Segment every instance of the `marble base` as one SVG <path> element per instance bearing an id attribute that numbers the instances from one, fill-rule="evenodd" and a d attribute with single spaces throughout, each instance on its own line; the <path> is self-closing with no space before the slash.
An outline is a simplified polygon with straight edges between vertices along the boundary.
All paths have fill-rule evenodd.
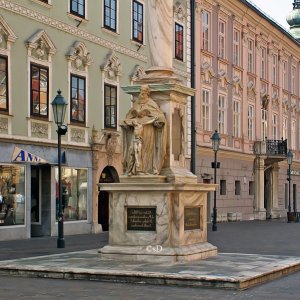
<path id="1" fill-rule="evenodd" d="M 172 248 L 170 247 L 164 247 L 159 245 L 153 246 L 111 246 L 107 245 L 99 250 L 101 260 L 102 259 L 110 259 L 124 261 L 139 261 L 156 263 L 160 262 L 165 263 L 171 263 L 205 259 L 209 257 L 217 255 L 217 248 L 209 243 L 205 242 L 206 243 L 202 243 L 186 246 Z"/>

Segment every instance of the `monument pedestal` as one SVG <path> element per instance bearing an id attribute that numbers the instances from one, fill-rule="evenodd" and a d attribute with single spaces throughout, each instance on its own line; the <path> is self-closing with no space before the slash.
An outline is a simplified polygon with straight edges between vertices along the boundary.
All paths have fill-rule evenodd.
<path id="1" fill-rule="evenodd" d="M 207 192 L 215 190 L 215 185 L 187 183 L 165 183 L 153 182 L 146 176 L 132 176 L 126 178 L 126 182 L 114 184 L 100 184 L 100 189 L 110 192 L 109 244 L 98 251 L 101 258 L 134 261 L 157 261 L 173 263 L 174 262 L 201 259 L 217 255 L 217 248 L 207 242 L 207 207 Z"/>

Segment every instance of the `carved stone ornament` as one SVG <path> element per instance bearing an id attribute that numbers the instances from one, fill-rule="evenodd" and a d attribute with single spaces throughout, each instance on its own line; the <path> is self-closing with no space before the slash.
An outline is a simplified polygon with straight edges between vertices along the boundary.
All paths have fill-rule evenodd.
<path id="1" fill-rule="evenodd" d="M 174 6 L 174 13 L 175 19 L 181 22 L 184 22 L 186 18 L 186 11 L 184 7 L 182 6 L 180 2 L 176 2 Z"/>
<path id="2" fill-rule="evenodd" d="M 51 56 L 55 54 L 57 50 L 54 44 L 50 38 L 45 31 L 45 30 L 40 29 L 29 38 L 26 42 L 26 46 L 28 50 L 28 55 L 36 58 L 42 60 L 46 60 L 50 61 L 51 60 Z"/>
<path id="3" fill-rule="evenodd" d="M 36 122 L 31 122 L 31 135 L 32 137 L 43 138 L 48 138 L 48 124 Z"/>
<path id="4" fill-rule="evenodd" d="M 86 47 L 84 43 L 82 42 L 76 41 L 70 48 L 66 55 L 67 61 L 71 62 L 71 66 L 75 69 L 81 71 L 86 71 L 86 68 L 92 64 L 92 59 L 89 52 L 88 52 Z"/>
<path id="5" fill-rule="evenodd" d="M 261 101 L 262 109 L 267 110 L 268 108 L 269 103 L 270 99 L 269 95 L 264 95 L 266 96 L 262 97 Z"/>
<path id="6" fill-rule="evenodd" d="M 142 66 L 138 65 L 136 65 L 133 70 L 130 76 L 131 81 L 138 81 L 145 77 L 146 74 L 144 68 Z"/>
<path id="7" fill-rule="evenodd" d="M 17 38 L 17 37 L 13 31 L 3 17 L 0 14 L 0 37 L 1 41 L 0 42 L 1 48 L 7 48 L 9 43 L 14 42 Z M 6 43 L 3 43 L 4 42 Z M 3 44 L 5 45 L 2 45 Z"/>
<path id="8" fill-rule="evenodd" d="M 112 165 L 113 159 L 116 152 L 117 146 L 119 145 L 119 141 L 118 139 L 120 135 L 120 134 L 116 132 L 112 132 L 108 134 L 107 133 L 106 144 L 106 149 L 107 161 L 108 165 Z"/>
<path id="9" fill-rule="evenodd" d="M 71 141 L 74 142 L 79 142 L 84 143 L 85 141 L 85 129 L 77 128 L 71 128 L 70 134 L 71 138 Z"/>
<path id="10" fill-rule="evenodd" d="M 116 55 L 114 51 L 110 52 L 103 63 L 100 67 L 101 70 L 105 72 L 105 77 L 111 80 L 115 80 L 117 77 L 122 75 L 122 69 L 121 64 L 119 59 Z"/>
<path id="11" fill-rule="evenodd" d="M 212 82 L 211 81 L 211 78 L 215 77 L 214 74 L 213 70 L 210 64 L 206 61 L 201 64 L 201 72 L 203 76 L 203 82 L 208 83 Z"/>
<path id="12" fill-rule="evenodd" d="M 0 133 L 8 134 L 8 118 L 0 117 Z"/>

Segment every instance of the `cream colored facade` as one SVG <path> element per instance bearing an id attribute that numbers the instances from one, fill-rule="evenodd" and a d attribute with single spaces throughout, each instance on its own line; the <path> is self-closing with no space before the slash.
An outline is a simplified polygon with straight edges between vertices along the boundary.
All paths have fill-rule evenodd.
<path id="1" fill-rule="evenodd" d="M 222 139 L 218 156 L 221 166 L 217 171 L 217 182 L 220 186 L 217 196 L 218 220 L 223 221 L 239 218 L 246 220 L 285 217 L 288 206 L 287 166 L 286 153 L 282 155 L 273 155 L 266 153 L 265 148 L 269 141 L 277 141 L 281 146 L 280 139 L 287 140 L 287 149 L 291 149 L 294 155 L 292 166 L 291 199 L 291 207 L 293 211 L 293 197 L 299 198 L 297 187 L 300 182 L 300 154 L 299 150 L 300 140 L 300 92 L 299 88 L 300 60 L 300 44 L 286 31 L 246 1 L 230 0 L 222 1 L 205 0 L 197 1 L 196 20 L 196 28 L 197 120 L 196 128 L 197 150 L 197 172 L 199 181 L 213 182 L 213 170 L 209 163 L 214 160 L 210 139 L 214 130 L 218 130 Z"/>
<path id="2" fill-rule="evenodd" d="M 56 208 L 57 189 L 55 177 L 57 160 L 57 141 L 56 126 L 53 120 L 51 103 L 59 88 L 69 104 L 65 120 L 69 130 L 62 140 L 62 147 L 65 154 L 65 177 L 69 180 L 65 185 L 67 199 L 65 213 L 68 217 L 64 223 L 65 234 L 98 232 L 103 229 L 99 221 L 99 206 L 101 202 L 97 185 L 99 181 L 111 180 L 116 182 L 123 172 L 121 146 L 122 142 L 119 122 L 131 106 L 131 96 L 125 93 L 122 88 L 143 77 L 149 65 L 149 50 L 147 40 L 147 10 L 144 0 L 132 1 L 114 0 L 111 5 L 116 4 L 116 17 L 107 21 L 104 15 L 104 1 L 87 0 L 83 1 L 59 0 L 0 0 L 0 61 L 7 65 L 0 70 L 6 84 L 0 106 L 0 131 L 1 173 L 7 180 L 5 187 L 5 199 L 0 201 L 0 239 L 29 238 L 36 235 L 57 235 Z M 175 74 L 188 86 L 190 81 L 190 48 L 188 43 L 190 34 L 188 1 L 174 1 L 173 13 L 174 21 L 183 28 L 183 50 L 181 59 L 175 58 L 175 46 L 171 49 Z M 14 211 L 6 202 L 6 194 L 12 190 L 11 186 L 15 186 L 20 199 Z M 136 33 L 132 26 L 135 16 L 134 11 L 139 9 L 141 19 Z M 34 72 L 45 75 L 48 79 L 43 81 L 41 75 L 38 79 L 40 86 L 37 90 Z M 39 93 L 39 104 L 32 104 L 34 92 Z M 113 105 L 108 105 L 104 100 L 115 101 Z M 8 222 L 8 211 L 12 216 L 17 215 Z M 83 109 L 79 108 L 84 101 Z M 112 97 L 108 90 L 116 96 Z M 8 176 L 8 170 L 13 170 Z M 42 94 L 46 94 L 47 101 Z"/>

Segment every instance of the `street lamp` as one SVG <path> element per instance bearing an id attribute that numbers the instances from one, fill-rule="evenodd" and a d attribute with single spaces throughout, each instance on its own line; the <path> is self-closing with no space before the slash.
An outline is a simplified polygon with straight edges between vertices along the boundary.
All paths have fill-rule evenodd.
<path id="1" fill-rule="evenodd" d="M 291 166 L 293 159 L 293 154 L 290 149 L 287 154 L 288 172 L 288 177 L 287 179 L 289 183 L 288 186 L 288 211 L 287 216 L 288 222 L 291 222 Z M 294 212 L 295 210 L 295 204 L 294 206 Z"/>
<path id="2" fill-rule="evenodd" d="M 58 135 L 58 231 L 57 248 L 65 248 L 65 243 L 63 229 L 63 219 L 62 200 L 62 196 L 61 173 L 61 136 L 66 134 L 67 130 L 67 126 L 63 124 L 66 112 L 67 102 L 61 94 L 61 89 L 56 92 L 58 93 L 54 99 L 51 104 L 52 104 L 54 120 L 57 126 L 57 130 L 56 131 Z"/>
<path id="3" fill-rule="evenodd" d="M 220 143 L 221 138 L 220 137 L 217 130 L 215 130 L 215 131 L 211 138 L 212 144 L 212 148 L 214 152 L 214 163 L 213 161 L 212 166 L 214 169 L 214 184 L 216 184 L 217 168 L 219 167 L 219 163 L 217 161 L 217 153 L 219 149 Z M 216 190 L 214 190 L 214 199 L 213 216 L 213 220 L 212 231 L 217 231 L 217 217 L 216 198 Z"/>

